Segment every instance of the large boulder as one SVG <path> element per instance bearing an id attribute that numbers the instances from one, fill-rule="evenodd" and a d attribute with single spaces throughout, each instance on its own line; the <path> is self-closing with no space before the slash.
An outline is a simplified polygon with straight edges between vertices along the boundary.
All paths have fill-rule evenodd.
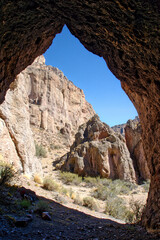
<path id="1" fill-rule="evenodd" d="M 120 134 L 116 134 L 107 124 L 101 122 L 98 116 L 96 115 L 86 123 L 80 126 L 78 132 L 75 136 L 75 141 L 71 147 L 70 152 L 65 155 L 61 158 L 62 163 L 61 170 L 73 172 L 78 174 L 81 176 L 100 176 L 106 178 L 116 179 L 120 179 L 132 181 L 136 181 L 135 173 L 132 160 L 130 156 L 129 152 L 126 146 L 125 140 Z"/>

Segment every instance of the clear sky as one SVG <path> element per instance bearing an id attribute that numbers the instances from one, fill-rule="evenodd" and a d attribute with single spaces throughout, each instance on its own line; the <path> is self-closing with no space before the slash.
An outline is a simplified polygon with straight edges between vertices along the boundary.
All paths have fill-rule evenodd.
<path id="1" fill-rule="evenodd" d="M 68 79 L 72 81 L 75 85 L 83 90 L 87 101 L 92 104 L 95 111 L 99 116 L 101 120 L 111 126 L 119 124 L 124 123 L 129 119 L 134 119 L 135 116 L 137 116 L 137 112 L 128 97 L 122 89 L 120 85 L 120 81 L 112 74 L 105 63 L 104 59 L 88 51 L 80 42 L 80 41 L 71 34 L 65 25 L 61 33 L 56 35 L 55 39 L 50 47 L 44 55 L 46 59 L 46 64 L 56 67 L 61 70 Z"/>

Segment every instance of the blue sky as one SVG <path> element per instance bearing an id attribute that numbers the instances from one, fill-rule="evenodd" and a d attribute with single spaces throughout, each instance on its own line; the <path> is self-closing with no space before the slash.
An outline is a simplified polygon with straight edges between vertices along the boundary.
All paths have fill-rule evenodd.
<path id="1" fill-rule="evenodd" d="M 65 25 L 63 29 L 60 34 L 57 34 L 52 44 L 49 48 L 44 55 L 46 59 L 46 64 L 51 65 L 60 69 L 68 79 L 72 81 L 75 85 L 83 90 L 87 101 L 92 104 L 95 111 L 99 116 L 101 120 L 111 126 L 118 124 L 125 123 L 129 119 L 134 119 L 135 116 L 137 116 L 137 112 L 128 97 L 122 89 L 120 85 L 120 81 L 112 74 L 105 63 L 104 59 L 90 52 L 80 43 L 78 39 L 73 36 L 69 31 Z"/>

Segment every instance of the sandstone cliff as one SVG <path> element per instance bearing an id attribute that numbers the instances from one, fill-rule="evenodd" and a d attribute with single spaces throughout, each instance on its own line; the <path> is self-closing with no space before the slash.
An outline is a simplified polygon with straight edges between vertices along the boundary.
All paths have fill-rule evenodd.
<path id="1" fill-rule="evenodd" d="M 20 169 L 27 173 L 41 172 L 41 165 L 39 160 L 35 156 L 35 145 L 34 140 L 41 143 L 46 146 L 54 145 L 56 141 L 60 144 L 69 146 L 73 141 L 73 137 L 77 130 L 79 125 L 87 121 L 90 117 L 94 115 L 94 111 L 92 107 L 85 99 L 83 91 L 75 86 L 74 84 L 65 77 L 61 71 L 56 68 L 50 66 L 46 66 L 44 57 L 42 55 L 36 59 L 32 65 L 28 67 L 21 73 L 17 77 L 14 83 L 10 87 L 6 95 L 5 101 L 0 107 L 0 111 L 1 129 L 0 134 L 1 140 L 0 153 L 4 159 L 8 158 L 11 163 L 16 163 Z M 6 148 L 6 144 L 8 144 L 8 149 Z M 13 152 L 10 155 L 8 151 Z"/>
<path id="2" fill-rule="evenodd" d="M 136 181 L 135 173 L 132 160 L 130 156 L 129 152 L 126 146 L 125 140 L 122 135 L 116 133 L 106 124 L 101 122 L 98 116 L 96 115 L 86 123 L 80 126 L 78 132 L 75 136 L 75 141 L 71 147 L 70 152 L 65 155 L 60 159 L 62 165 L 60 168 L 65 171 L 70 171 L 78 174 L 82 176 L 99 176 L 107 178 L 118 179 L 116 178 L 132 181 Z"/>
<path id="3" fill-rule="evenodd" d="M 49 66 L 45 66 L 45 60 L 43 56 L 39 56 L 33 64 L 26 69 L 23 73 L 28 82 L 28 90 L 30 113 L 30 121 L 35 137 L 38 129 L 43 129 L 43 136 L 45 136 L 43 140 L 46 145 L 53 142 L 53 135 L 61 134 L 65 137 L 65 141 L 62 143 L 69 146 L 73 143 L 74 136 L 78 129 L 79 125 L 80 125 L 87 121 L 90 117 L 94 115 L 95 113 L 92 107 L 85 99 L 83 91 L 77 87 L 70 81 L 69 81 L 59 69 Z"/>

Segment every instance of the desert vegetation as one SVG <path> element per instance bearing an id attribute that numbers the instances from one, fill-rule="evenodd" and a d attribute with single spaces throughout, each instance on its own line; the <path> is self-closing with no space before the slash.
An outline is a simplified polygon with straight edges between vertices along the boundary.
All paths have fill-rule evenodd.
<path id="1" fill-rule="evenodd" d="M 35 143 L 36 155 L 38 158 L 46 158 L 47 156 L 47 152 L 43 145 L 41 144 L 39 144 Z"/>
<path id="2" fill-rule="evenodd" d="M 3 185 L 10 182 L 14 176 L 15 174 L 14 170 L 12 165 L 2 161 L 0 161 L 0 185 Z"/>
<path id="3" fill-rule="evenodd" d="M 47 190 L 56 192 L 62 195 L 69 197 L 75 204 L 86 207 L 92 210 L 97 211 L 101 209 L 100 205 L 103 203 L 104 208 L 103 211 L 106 214 L 111 216 L 131 223 L 139 221 L 145 204 L 140 201 L 132 199 L 132 200 L 126 203 L 124 196 L 132 195 L 138 193 L 138 185 L 133 183 L 120 180 L 103 179 L 99 177 L 95 178 L 89 177 L 85 177 L 83 178 L 75 174 L 67 172 L 59 172 L 58 178 L 60 182 L 56 182 L 51 176 L 46 177 L 43 182 L 43 188 Z M 90 188 L 90 194 L 85 196 L 78 193 L 74 190 L 75 186 L 86 188 L 86 193 Z M 149 181 L 143 183 L 141 187 L 142 191 L 146 192 L 149 187 Z M 59 196 L 60 202 L 62 202 L 63 198 Z"/>

